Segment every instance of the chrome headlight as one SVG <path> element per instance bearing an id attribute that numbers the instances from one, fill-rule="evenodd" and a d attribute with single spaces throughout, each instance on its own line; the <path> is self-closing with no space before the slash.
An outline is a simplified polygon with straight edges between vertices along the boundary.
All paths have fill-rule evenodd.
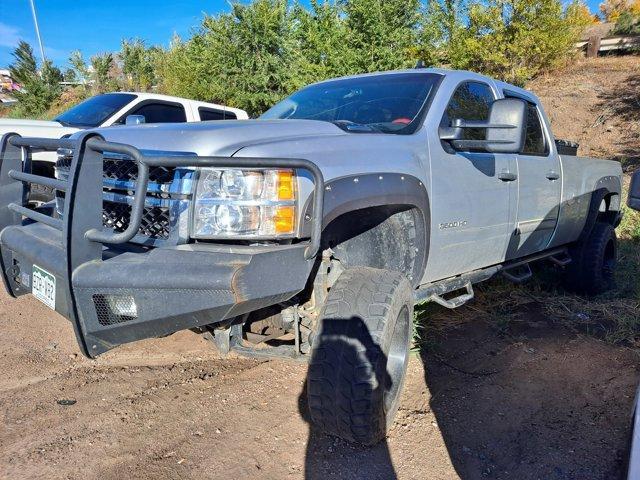
<path id="1" fill-rule="evenodd" d="M 250 170 L 201 168 L 199 172 L 193 205 L 192 228 L 192 237 L 204 239 L 217 238 L 274 238 L 291 237 L 295 232 L 296 216 L 295 205 L 296 195 L 294 171 L 281 169 L 275 170 Z"/>

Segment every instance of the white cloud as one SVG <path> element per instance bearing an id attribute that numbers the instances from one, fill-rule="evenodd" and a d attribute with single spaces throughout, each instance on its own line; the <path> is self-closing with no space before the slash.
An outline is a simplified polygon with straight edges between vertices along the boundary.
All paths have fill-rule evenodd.
<path id="1" fill-rule="evenodd" d="M 0 46 L 9 47 L 16 47 L 21 37 L 19 34 L 19 29 L 10 25 L 5 24 L 0 21 Z"/>

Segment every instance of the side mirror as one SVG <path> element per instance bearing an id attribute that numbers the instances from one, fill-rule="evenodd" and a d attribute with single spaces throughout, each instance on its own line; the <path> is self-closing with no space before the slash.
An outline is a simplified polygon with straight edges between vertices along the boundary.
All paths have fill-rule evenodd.
<path id="1" fill-rule="evenodd" d="M 525 101 L 513 98 L 495 100 L 491 105 L 488 121 L 468 121 L 461 119 L 453 119 L 450 127 L 439 128 L 440 140 L 448 141 L 455 150 L 465 151 L 472 150 L 480 150 L 492 153 L 519 153 L 524 146 L 525 120 L 527 105 Z M 486 135 L 485 140 L 465 140 L 463 132 L 467 128 L 478 129 L 486 129 Z"/>
<path id="2" fill-rule="evenodd" d="M 146 118 L 142 115 L 128 115 L 125 120 L 125 125 L 137 125 L 146 123 Z"/>
<path id="3" fill-rule="evenodd" d="M 637 169 L 633 175 L 631 181 L 627 203 L 628 207 L 640 211 L 640 169 Z"/>

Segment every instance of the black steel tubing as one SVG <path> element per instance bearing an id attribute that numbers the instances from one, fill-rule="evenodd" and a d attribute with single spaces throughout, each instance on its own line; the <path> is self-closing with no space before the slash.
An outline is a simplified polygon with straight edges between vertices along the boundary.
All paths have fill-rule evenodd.
<path id="1" fill-rule="evenodd" d="M 307 259 L 314 258 L 320 248 L 324 194 L 324 180 L 322 172 L 316 164 L 308 160 L 292 158 L 221 157 L 179 156 L 146 156 L 133 146 L 119 143 L 103 141 L 97 138 L 92 138 L 87 141 L 87 147 L 95 151 L 104 153 L 105 151 L 127 155 L 139 164 L 138 183 L 131 212 L 131 219 L 125 232 L 118 234 L 102 231 L 92 230 L 86 234 L 87 238 L 94 241 L 105 243 L 124 243 L 132 239 L 137 233 L 142 216 L 148 180 L 148 166 L 169 167 L 223 167 L 246 168 L 294 168 L 305 169 L 312 174 L 314 181 L 313 213 L 310 243 L 305 253 Z"/>
<path id="2" fill-rule="evenodd" d="M 10 170 L 7 175 L 12 179 L 24 182 L 37 184 L 50 187 L 54 189 L 62 191 L 66 191 L 67 186 L 67 182 L 55 179 L 32 174 L 18 171 L 14 170 Z"/>
<path id="3" fill-rule="evenodd" d="M 52 227 L 62 231 L 63 228 L 63 224 L 62 220 L 58 219 L 52 217 L 16 204 L 11 202 L 7 208 L 23 216 Z"/>
<path id="4" fill-rule="evenodd" d="M 13 145 L 19 147 L 36 148 L 48 151 L 55 151 L 59 148 L 73 148 L 77 141 L 66 138 L 62 139 L 54 139 L 34 137 L 21 137 L 15 136 L 10 138 L 9 142 Z"/>

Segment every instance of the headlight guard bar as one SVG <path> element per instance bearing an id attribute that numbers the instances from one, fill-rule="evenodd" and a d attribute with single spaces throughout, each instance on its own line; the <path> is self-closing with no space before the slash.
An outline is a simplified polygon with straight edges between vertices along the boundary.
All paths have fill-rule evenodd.
<path id="1" fill-rule="evenodd" d="M 74 241 L 74 235 L 80 235 L 87 241 L 100 248 L 100 244 L 122 244 L 130 241 L 138 233 L 143 214 L 149 179 L 149 167 L 211 167 L 234 168 L 286 168 L 306 170 L 313 176 L 314 187 L 310 239 L 305 251 L 305 258 L 310 259 L 316 256 L 320 247 L 324 193 L 324 177 L 316 164 L 306 159 L 202 156 L 159 156 L 147 155 L 131 145 L 106 141 L 96 133 L 86 132 L 77 139 L 50 139 L 22 137 L 15 133 L 4 134 L 0 143 L 0 188 L 6 192 L 0 196 L 3 203 L 0 207 L 0 228 L 17 223 L 22 216 L 63 231 L 68 244 Z M 118 233 L 102 228 L 101 205 L 103 183 L 102 174 L 103 156 L 105 152 L 127 155 L 137 164 L 138 172 L 129 223 L 124 231 Z M 30 166 L 31 153 L 38 151 L 55 151 L 60 148 L 70 148 L 74 152 L 68 180 L 62 181 L 32 174 Z M 65 191 L 65 219 L 61 220 L 25 207 L 30 184 L 38 184 Z M 92 258 L 99 251 L 86 245 L 93 253 Z"/>

